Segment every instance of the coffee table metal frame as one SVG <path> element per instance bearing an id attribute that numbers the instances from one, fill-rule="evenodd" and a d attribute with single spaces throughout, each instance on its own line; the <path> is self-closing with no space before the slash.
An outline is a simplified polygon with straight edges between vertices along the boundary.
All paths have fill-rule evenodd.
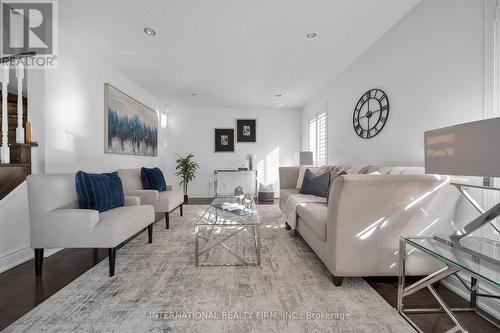
<path id="1" fill-rule="evenodd" d="M 212 206 L 215 203 L 220 203 L 225 201 L 232 202 L 236 200 L 234 197 L 217 197 L 207 209 L 197 222 L 195 226 L 195 266 L 259 266 L 261 259 L 260 221 L 254 202 L 251 208 L 256 212 L 251 216 L 242 217 Z M 254 242 L 256 257 L 256 262 L 249 261 L 232 249 L 226 243 L 227 241 L 241 232 L 246 232 L 251 233 Z M 200 263 L 200 256 L 218 246 L 222 247 L 239 260 L 240 264 L 220 264 Z M 205 245 L 209 242 L 213 233 L 216 228 L 233 229 L 229 234 L 225 236 L 220 240 L 203 249 L 200 249 L 200 240 L 205 241 Z M 202 235 L 201 229 L 208 229 L 208 236 Z"/>

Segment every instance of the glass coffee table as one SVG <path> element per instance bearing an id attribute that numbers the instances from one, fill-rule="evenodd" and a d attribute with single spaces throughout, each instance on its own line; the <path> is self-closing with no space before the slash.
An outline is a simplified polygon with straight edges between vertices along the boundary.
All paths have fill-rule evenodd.
<path id="1" fill-rule="evenodd" d="M 235 213 L 222 209 L 219 205 L 226 203 L 235 203 L 237 200 L 233 197 L 216 197 L 198 220 L 195 226 L 195 266 L 256 266 L 260 265 L 260 253 L 261 249 L 260 230 L 260 218 L 254 201 L 250 204 L 251 214 L 240 216 Z"/>

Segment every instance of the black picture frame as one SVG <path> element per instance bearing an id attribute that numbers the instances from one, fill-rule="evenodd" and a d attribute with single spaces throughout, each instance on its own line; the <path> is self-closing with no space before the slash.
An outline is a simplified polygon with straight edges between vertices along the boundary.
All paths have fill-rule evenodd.
<path id="1" fill-rule="evenodd" d="M 237 119 L 236 122 L 236 132 L 237 142 L 240 143 L 256 143 L 256 119 Z"/>
<path id="2" fill-rule="evenodd" d="M 235 143 L 234 136 L 234 128 L 215 128 L 214 131 L 214 142 L 215 152 L 234 152 Z"/>

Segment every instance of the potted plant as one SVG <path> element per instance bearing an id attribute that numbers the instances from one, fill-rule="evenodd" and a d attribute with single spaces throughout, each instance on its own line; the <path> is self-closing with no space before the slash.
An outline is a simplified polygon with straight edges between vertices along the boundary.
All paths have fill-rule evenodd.
<path id="1" fill-rule="evenodd" d="M 188 154 L 187 156 L 183 157 L 179 155 L 176 161 L 177 164 L 176 169 L 176 175 L 182 178 L 180 184 L 183 188 L 184 196 L 184 203 L 187 204 L 188 202 L 188 193 L 187 189 L 188 183 L 192 181 L 195 177 L 197 170 L 200 166 L 193 160 L 194 154 Z"/>

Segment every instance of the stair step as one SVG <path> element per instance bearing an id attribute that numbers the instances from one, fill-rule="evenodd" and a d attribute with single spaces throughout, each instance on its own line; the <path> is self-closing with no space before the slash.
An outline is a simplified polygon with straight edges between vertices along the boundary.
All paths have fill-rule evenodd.
<path id="1" fill-rule="evenodd" d="M 29 164 L 0 164 L 0 200 L 22 183 L 31 172 L 31 168 Z"/>
<path id="2" fill-rule="evenodd" d="M 21 167 L 29 167 L 30 165 L 30 163 L 0 163 L 0 168 L 4 168 Z"/>

